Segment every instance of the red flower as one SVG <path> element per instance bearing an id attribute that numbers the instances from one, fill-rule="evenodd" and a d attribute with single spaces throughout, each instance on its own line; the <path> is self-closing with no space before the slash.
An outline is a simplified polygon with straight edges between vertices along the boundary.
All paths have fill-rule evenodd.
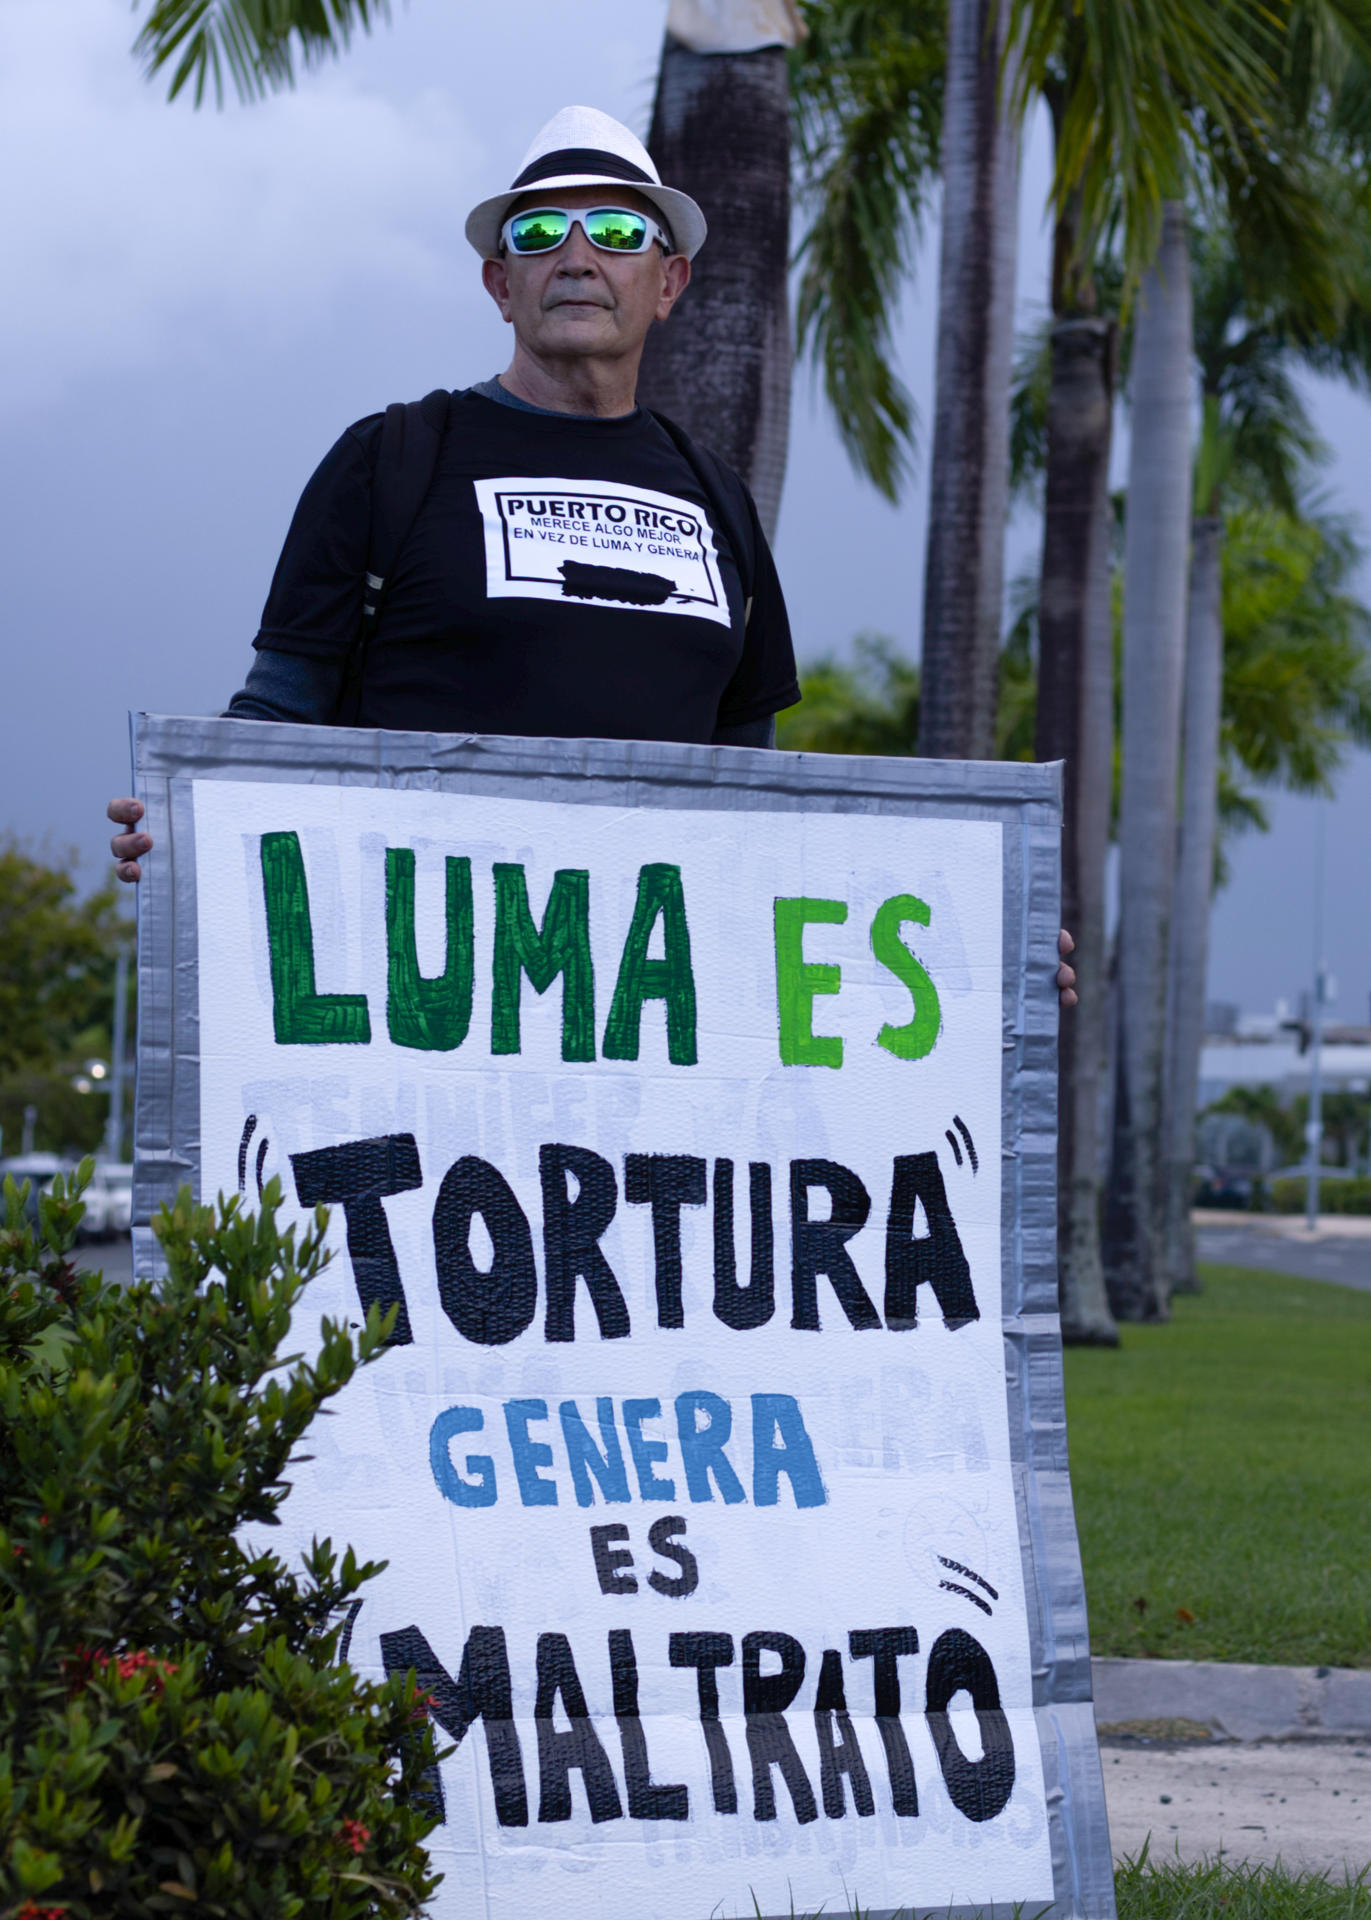
<path id="1" fill-rule="evenodd" d="M 118 1678 L 126 1680 L 140 1673 L 148 1673 L 152 1692 L 160 1691 L 165 1678 L 177 1670 L 176 1664 L 157 1659 L 144 1649 L 113 1657 L 99 1649 L 92 1650 L 78 1643 L 71 1658 L 63 1662 L 64 1671 L 68 1673 L 72 1692 L 81 1691 L 95 1672 L 104 1673 L 112 1666 Z"/>
<path id="2" fill-rule="evenodd" d="M 65 1906 L 38 1907 L 32 1900 L 28 1900 L 18 1912 L 17 1920 L 63 1920 L 68 1910 Z"/>
<path id="3" fill-rule="evenodd" d="M 165 1677 L 175 1672 L 176 1664 L 157 1659 L 145 1650 L 137 1651 L 119 1656 L 115 1663 L 116 1671 L 120 1679 L 128 1679 L 140 1673 L 148 1673 L 152 1692 L 160 1691 Z"/>
<path id="4" fill-rule="evenodd" d="M 371 1837 L 371 1830 L 354 1819 L 348 1818 L 342 1822 L 341 1831 L 345 1841 L 355 1855 L 361 1855 Z"/>
<path id="5" fill-rule="evenodd" d="M 419 1691 L 416 1695 L 409 1714 L 409 1719 L 413 1722 L 424 1722 L 428 1717 L 429 1710 L 434 1700 L 434 1694 L 429 1691 Z"/>

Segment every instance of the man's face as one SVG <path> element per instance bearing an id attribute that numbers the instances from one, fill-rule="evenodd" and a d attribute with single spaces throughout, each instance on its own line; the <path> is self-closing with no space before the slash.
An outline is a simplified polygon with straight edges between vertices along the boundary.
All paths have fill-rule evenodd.
<path id="1" fill-rule="evenodd" d="M 689 263 L 682 254 L 666 255 L 657 243 L 641 254 L 613 254 L 592 246 L 578 223 L 561 246 L 545 254 L 507 255 L 483 263 L 483 281 L 521 344 L 537 358 L 597 357 L 611 359 L 639 353 L 654 320 L 664 320 L 690 278 Z M 651 204 L 628 188 L 599 186 L 528 193 L 516 202 L 512 212 L 540 206 L 573 210 L 610 205 L 631 208 L 664 225 Z"/>

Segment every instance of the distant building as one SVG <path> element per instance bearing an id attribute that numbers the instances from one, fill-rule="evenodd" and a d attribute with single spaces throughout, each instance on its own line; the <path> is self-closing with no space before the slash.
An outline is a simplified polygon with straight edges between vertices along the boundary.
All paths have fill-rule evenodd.
<path id="1" fill-rule="evenodd" d="M 1310 1089 L 1310 1024 L 1307 998 L 1295 1015 L 1286 1000 L 1278 1001 L 1271 1014 L 1245 1014 L 1233 1003 L 1211 1003 L 1206 1009 L 1206 1030 L 1200 1064 L 1198 1104 L 1202 1110 L 1234 1086 L 1273 1086 L 1287 1103 Z M 1357 1026 L 1326 1019 L 1321 1041 L 1321 1079 L 1325 1089 L 1364 1093 L 1371 1089 L 1371 1025 Z"/>

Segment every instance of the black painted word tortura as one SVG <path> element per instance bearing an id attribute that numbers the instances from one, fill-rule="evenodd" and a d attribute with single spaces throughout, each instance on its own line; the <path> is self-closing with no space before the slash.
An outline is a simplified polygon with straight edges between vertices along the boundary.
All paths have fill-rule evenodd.
<path id="1" fill-rule="evenodd" d="M 847 1323 L 856 1331 L 915 1328 L 921 1287 L 927 1286 L 949 1331 L 979 1319 L 969 1266 L 935 1152 L 894 1156 L 884 1238 L 883 1311 L 878 1310 L 848 1246 L 872 1215 L 871 1195 L 856 1172 L 831 1159 L 798 1157 L 789 1163 L 791 1328 L 820 1332 L 820 1280 L 826 1280 Z M 538 1310 L 539 1280 L 531 1222 L 510 1182 L 490 1161 L 466 1154 L 447 1167 L 438 1189 L 431 1224 L 439 1300 L 455 1331 L 482 1346 L 504 1345 L 530 1330 Z M 583 1146 L 553 1142 L 539 1148 L 546 1342 L 574 1340 L 578 1289 L 584 1283 L 601 1339 L 618 1339 L 632 1332 L 628 1301 L 601 1243 L 619 1206 L 619 1178 L 611 1161 Z M 362 1307 L 397 1308 L 393 1344 L 413 1341 L 406 1295 L 383 1201 L 425 1186 L 417 1138 L 406 1133 L 352 1141 L 290 1155 L 299 1201 L 306 1206 L 343 1206 L 349 1254 Z M 777 1310 L 771 1164 L 750 1162 L 751 1264 L 747 1283 L 739 1281 L 734 1228 L 734 1162 L 722 1156 L 713 1161 L 714 1317 L 739 1333 L 767 1324 Z M 649 1207 L 654 1245 L 656 1325 L 663 1329 L 681 1328 L 685 1317 L 681 1231 L 682 1208 L 706 1205 L 710 1163 L 702 1155 L 627 1153 L 622 1193 L 629 1205 Z M 492 1250 L 486 1265 L 477 1265 L 471 1230 L 479 1218 Z M 816 1218 L 810 1200 L 818 1192 L 828 1212 Z"/>
<path id="2" fill-rule="evenodd" d="M 492 865 L 493 939 L 490 1054 L 511 1056 L 521 1051 L 521 993 L 525 978 L 540 996 L 560 977 L 562 984 L 562 1059 L 588 1063 L 597 1059 L 596 987 L 591 946 L 592 879 L 588 869 L 560 868 L 554 875 L 540 924 L 534 921 L 524 865 L 498 861 Z M 384 935 L 387 957 L 386 1027 L 392 1043 L 421 1051 L 453 1052 L 468 1040 L 473 1010 L 476 916 L 471 861 L 454 855 L 445 859 L 446 957 L 441 975 L 422 976 L 417 952 L 415 855 L 409 848 L 387 848 Z M 667 1056 L 673 1066 L 697 1065 L 697 992 L 681 867 L 651 862 L 639 870 L 636 899 L 600 1040 L 600 1058 L 622 1061 L 639 1059 L 643 1009 L 650 1000 L 664 1003 Z M 303 856 L 296 832 L 263 833 L 260 854 L 272 983 L 274 1036 L 280 1045 L 370 1044 L 371 1011 L 366 994 L 317 992 L 314 937 Z M 784 896 L 773 901 L 773 929 L 779 1058 L 786 1066 L 843 1066 L 843 1040 L 813 1031 L 814 999 L 841 992 L 840 966 L 805 960 L 805 927 L 847 923 L 846 901 Z M 898 1059 L 916 1061 L 931 1052 L 940 1032 L 941 1014 L 936 985 L 902 939 L 902 927 L 930 924 L 930 908 L 912 893 L 885 899 L 872 918 L 868 936 L 875 958 L 906 987 L 912 1002 L 909 1020 L 880 1027 L 875 1043 Z M 660 926 L 663 958 L 649 958 L 649 947 Z"/>

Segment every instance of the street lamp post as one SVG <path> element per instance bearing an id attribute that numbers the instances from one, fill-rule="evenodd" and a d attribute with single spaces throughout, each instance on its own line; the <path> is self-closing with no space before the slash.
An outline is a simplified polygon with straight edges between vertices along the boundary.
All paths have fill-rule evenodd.
<path id="1" fill-rule="evenodd" d="M 117 1163 L 122 1161 L 126 1065 L 127 1023 L 126 1016 L 129 955 L 127 947 L 121 947 L 117 955 L 112 1037 L 110 1104 L 105 1137 L 105 1152 L 108 1159 Z"/>
<path id="2" fill-rule="evenodd" d="M 1310 1028 L 1310 1092 L 1306 1134 L 1307 1158 L 1306 1227 L 1312 1234 L 1318 1227 L 1322 1133 L 1321 1104 L 1321 1054 L 1323 1011 L 1328 980 L 1323 948 L 1325 819 L 1323 801 L 1317 801 L 1314 894 L 1314 986 Z"/>

